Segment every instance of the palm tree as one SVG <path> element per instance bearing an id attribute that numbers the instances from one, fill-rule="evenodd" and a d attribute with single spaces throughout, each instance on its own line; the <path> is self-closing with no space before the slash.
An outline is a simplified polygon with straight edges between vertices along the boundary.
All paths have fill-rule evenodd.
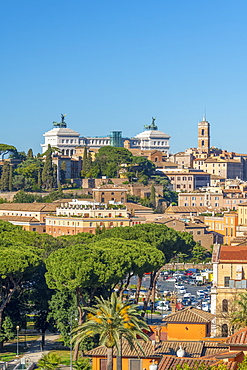
<path id="1" fill-rule="evenodd" d="M 236 302 L 238 306 L 236 311 L 233 314 L 232 320 L 231 321 L 233 325 L 234 323 L 235 328 L 242 328 L 247 326 L 247 292 L 243 293 L 241 293 L 239 294 L 239 298 Z"/>
<path id="2" fill-rule="evenodd" d="M 53 353 L 51 352 L 46 355 L 43 355 L 41 359 L 37 362 L 38 370 L 57 370 L 59 369 L 59 365 L 61 361 L 61 358 L 55 353 Z"/>
<path id="3" fill-rule="evenodd" d="M 118 355 L 121 359 L 121 342 L 122 338 L 127 340 L 131 348 L 135 348 L 137 347 L 143 352 L 142 348 L 137 338 L 139 337 L 146 341 L 148 340 L 148 336 L 144 334 L 143 329 L 149 331 L 149 327 L 139 316 L 137 309 L 137 305 L 133 305 L 128 302 L 123 303 L 114 291 L 108 300 L 96 297 L 97 301 L 96 305 L 90 308 L 88 307 L 84 307 L 88 312 L 87 321 L 81 325 L 74 329 L 75 334 L 72 340 L 77 344 L 81 342 L 86 338 L 95 336 L 97 333 L 99 336 L 99 343 L 107 348 L 107 370 L 112 370 L 113 366 L 113 348 L 117 347 Z M 118 370 L 121 368 L 120 362 L 118 360 Z"/>

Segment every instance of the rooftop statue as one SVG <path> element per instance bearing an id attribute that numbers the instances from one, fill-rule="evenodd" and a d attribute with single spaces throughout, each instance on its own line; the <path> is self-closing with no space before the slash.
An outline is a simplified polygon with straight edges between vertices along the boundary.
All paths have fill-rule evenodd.
<path id="1" fill-rule="evenodd" d="M 61 122 L 57 123 L 59 122 L 53 121 L 53 126 L 56 128 L 64 128 L 68 127 L 66 125 L 65 118 L 66 114 L 61 114 Z"/>
<path id="2" fill-rule="evenodd" d="M 155 122 L 156 118 L 152 117 L 152 121 L 151 125 L 144 125 L 144 128 L 148 130 L 157 130 L 158 128 L 156 124 L 155 126 Z"/>

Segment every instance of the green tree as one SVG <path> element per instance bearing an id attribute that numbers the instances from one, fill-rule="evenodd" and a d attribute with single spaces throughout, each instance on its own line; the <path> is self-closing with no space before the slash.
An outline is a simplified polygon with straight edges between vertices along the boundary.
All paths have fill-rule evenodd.
<path id="1" fill-rule="evenodd" d="M 19 190 L 24 188 L 25 184 L 25 179 L 23 175 L 16 175 L 16 173 L 13 177 L 12 184 L 14 189 L 18 191 Z"/>
<path id="2" fill-rule="evenodd" d="M 151 187 L 150 202 L 152 207 L 155 208 L 156 208 L 156 194 L 154 185 L 152 183 Z"/>
<path id="3" fill-rule="evenodd" d="M 92 366 L 90 362 L 90 359 L 88 358 L 82 358 L 79 360 L 74 362 L 73 364 L 73 368 L 76 370 L 92 370 Z"/>
<path id="4" fill-rule="evenodd" d="M 85 308 L 88 312 L 88 320 L 74 330 L 75 334 L 72 340 L 77 344 L 78 344 L 88 337 L 94 337 L 95 335 L 99 335 L 99 343 L 107 347 L 107 370 L 113 370 L 113 348 L 116 347 L 120 356 L 121 354 L 121 347 L 120 343 L 122 339 L 126 339 L 131 348 L 139 347 L 142 351 L 142 348 L 137 338 L 139 337 L 146 341 L 150 338 L 143 332 L 143 329 L 149 331 L 149 327 L 139 316 L 136 305 L 131 305 L 127 302 L 124 304 L 114 291 L 109 299 L 100 298 L 96 298 L 97 304 L 90 308 L 86 307 Z"/>
<path id="5" fill-rule="evenodd" d="M 9 190 L 9 186 L 10 170 L 10 163 L 5 161 L 3 166 L 2 168 L 1 181 L 1 185 L 0 187 L 2 191 L 7 191 Z"/>
<path id="6" fill-rule="evenodd" d="M 13 169 L 11 165 L 10 164 L 9 175 L 9 191 L 12 191 L 13 189 Z"/>
<path id="7" fill-rule="evenodd" d="M 39 370 L 59 370 L 59 365 L 61 361 L 61 358 L 55 353 L 53 353 L 51 352 L 47 354 L 42 356 L 42 358 L 38 361 L 37 365 Z"/>
<path id="8" fill-rule="evenodd" d="M 147 243 L 148 245 L 158 249 L 163 253 L 163 264 L 169 262 L 172 257 L 179 252 L 189 254 L 195 243 L 191 234 L 184 232 L 178 232 L 171 228 L 169 228 L 165 225 L 149 224 L 144 224 L 140 225 L 136 225 L 131 227 L 117 228 L 109 229 L 96 237 L 100 239 L 107 238 L 121 238 L 127 240 L 136 240 Z M 155 291 L 155 285 L 160 274 L 162 265 L 156 267 L 152 270 L 149 289 L 144 304 L 144 311 L 145 311 L 151 296 L 154 297 Z"/>
<path id="9" fill-rule="evenodd" d="M 10 152 L 12 153 L 16 153 L 17 151 L 15 147 L 7 144 L 0 144 L 0 155 L 2 155 L 2 161 L 4 157 L 4 156 Z"/>
<path id="10" fill-rule="evenodd" d="M 62 161 L 60 167 L 60 182 L 61 184 L 65 184 L 66 180 L 66 162 L 64 161 Z"/>
<path id="11" fill-rule="evenodd" d="M 34 157 L 33 154 L 33 150 L 30 148 L 27 153 L 27 158 L 33 158 Z"/>
<path id="12" fill-rule="evenodd" d="M 242 328 L 247 326 L 247 292 L 245 292 L 239 294 L 239 298 L 234 302 L 237 304 L 237 309 L 234 313 L 233 311 L 231 322 L 234 326 L 236 328 Z"/>
<path id="13" fill-rule="evenodd" d="M 0 282 L 0 294 L 1 298 L 0 307 L 0 332 L 2 332 L 3 321 L 3 317 L 4 311 L 11 300 L 14 294 L 21 291 L 25 286 L 25 282 L 31 277 L 30 275 L 33 271 L 34 267 L 37 266 L 40 261 L 40 257 L 38 256 L 37 251 L 33 248 L 29 247 L 23 243 L 19 242 L 19 243 L 12 239 L 7 240 L 1 236 L 0 245 L 0 269 L 1 273 Z"/>
<path id="14" fill-rule="evenodd" d="M 199 243 L 196 243 L 191 252 L 192 256 L 194 262 L 198 263 L 203 261 L 205 258 L 207 251 L 208 250 Z"/>
<path id="15" fill-rule="evenodd" d="M 49 143 L 47 151 L 45 153 L 46 158 L 42 173 L 42 180 L 43 184 L 46 189 L 52 189 L 53 181 L 53 174 L 52 155 L 52 149 Z"/>

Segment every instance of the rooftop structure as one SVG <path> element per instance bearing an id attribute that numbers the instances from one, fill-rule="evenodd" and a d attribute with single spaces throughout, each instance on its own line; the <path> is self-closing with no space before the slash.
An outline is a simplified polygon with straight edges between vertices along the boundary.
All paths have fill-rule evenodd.
<path id="1" fill-rule="evenodd" d="M 152 124 L 144 126 L 146 130 L 139 134 L 131 138 L 122 138 L 122 131 L 111 131 L 110 135 L 104 136 L 86 137 L 81 135 L 77 132 L 67 127 L 67 123 L 65 121 L 65 115 L 61 115 L 61 122 L 53 122 L 53 129 L 47 132 L 43 135 L 45 138 L 45 143 L 41 145 L 43 153 L 47 150 L 49 144 L 54 147 L 57 147 L 62 155 L 66 155 L 70 156 L 74 155 L 76 151 L 76 147 L 85 146 L 89 147 L 91 149 L 99 149 L 104 146 L 123 147 L 126 140 L 129 142 L 129 147 L 134 149 L 147 150 L 159 150 L 163 152 L 167 155 L 170 147 L 169 142 L 170 136 L 161 131 L 159 131 L 157 126 L 154 124 L 155 118 L 152 119 Z"/>

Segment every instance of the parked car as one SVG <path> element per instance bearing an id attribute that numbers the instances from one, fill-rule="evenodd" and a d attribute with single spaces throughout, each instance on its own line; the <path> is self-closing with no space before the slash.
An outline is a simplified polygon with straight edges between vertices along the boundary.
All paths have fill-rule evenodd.
<path id="1" fill-rule="evenodd" d="M 183 295 L 186 293 L 186 289 L 183 288 L 178 290 L 178 294 Z"/>
<path id="2" fill-rule="evenodd" d="M 178 282 L 175 283 L 175 288 L 180 289 L 184 289 L 184 285 L 183 285 Z"/>
<path id="3" fill-rule="evenodd" d="M 202 290 L 198 290 L 196 294 L 198 295 L 196 296 L 200 296 L 203 295 L 204 297 L 204 291 Z"/>
<path id="4" fill-rule="evenodd" d="M 157 307 L 156 305 L 156 310 L 164 311 L 168 311 L 172 309 L 170 308 L 169 304 L 160 303 Z"/>

